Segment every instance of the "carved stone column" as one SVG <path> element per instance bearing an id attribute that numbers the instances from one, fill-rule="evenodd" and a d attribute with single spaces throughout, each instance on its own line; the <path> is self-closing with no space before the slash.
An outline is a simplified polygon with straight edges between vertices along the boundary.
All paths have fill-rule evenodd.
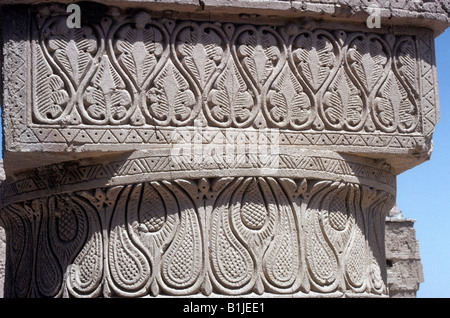
<path id="1" fill-rule="evenodd" d="M 313 297 L 320 296 L 388 296 L 384 233 L 386 216 L 395 203 L 396 175 L 430 158 L 432 134 L 439 115 L 433 39 L 448 26 L 447 1 L 407 4 L 379 1 L 380 28 L 368 29 L 366 21 L 371 11 L 364 5 L 338 1 L 323 3 L 312 1 L 295 2 L 213 1 L 195 2 L 102 1 L 116 6 L 88 3 L 80 6 L 81 28 L 69 27 L 66 3 L 0 7 L 3 35 L 3 114 L 5 180 L 1 185 L 0 217 L 6 231 L 7 242 L 5 297 L 103 297 L 252 295 Z M 9 3 L 35 3 L 40 1 L 5 1 Z"/>

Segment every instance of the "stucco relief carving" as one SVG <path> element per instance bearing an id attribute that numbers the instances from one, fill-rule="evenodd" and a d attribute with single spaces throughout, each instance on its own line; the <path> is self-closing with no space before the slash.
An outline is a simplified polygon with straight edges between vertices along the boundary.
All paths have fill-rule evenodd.
<path id="1" fill-rule="evenodd" d="M 37 38 L 33 46 L 33 65 L 36 69 L 34 122 L 47 124 L 130 125 L 183 126 L 192 125 L 194 119 L 204 115 L 211 127 L 248 127 L 253 125 L 300 130 L 357 131 L 374 131 L 404 133 L 421 132 L 418 94 L 420 87 L 417 78 L 417 38 L 413 36 L 398 36 L 356 32 L 319 30 L 311 31 L 294 26 L 280 27 L 223 24 L 206 22 L 158 20 L 141 11 L 128 20 L 105 17 L 99 24 L 71 30 L 65 25 L 65 17 L 42 17 L 34 30 Z"/>
<path id="2" fill-rule="evenodd" d="M 136 11 L 127 17 L 113 14 L 79 29 L 67 30 L 65 22 L 66 14 L 44 10 L 39 13 L 14 11 L 3 21 L 5 29 L 13 30 L 5 39 L 4 83 L 5 87 L 4 102 L 8 118 L 7 125 L 12 122 L 8 147 L 15 149 L 43 149 L 48 146 L 59 151 L 71 149 L 75 145 L 89 152 L 98 149 L 113 150 L 118 143 L 127 150 L 141 149 L 150 144 L 172 144 L 174 134 L 191 134 L 196 121 L 201 121 L 206 130 L 246 129 L 280 129 L 282 143 L 291 146 L 337 146 L 366 153 L 386 149 L 391 153 L 410 152 L 426 157 L 430 148 L 429 140 L 438 118 L 436 82 L 433 57 L 433 34 L 423 30 L 401 35 L 346 30 L 306 29 L 298 25 L 268 26 L 161 19 L 142 11 Z M 30 41 L 15 42 L 14 37 L 26 38 L 30 28 Z M 29 111 L 19 106 L 27 103 L 33 105 Z"/>
<path id="3" fill-rule="evenodd" d="M 376 295 L 386 295 L 386 274 L 379 271 L 384 259 L 382 241 L 377 240 L 377 231 L 383 231 L 385 213 L 393 203 L 393 195 L 367 186 L 322 180 L 262 177 L 226 177 L 189 180 L 157 181 L 79 191 L 11 204 L 3 210 L 1 216 L 8 229 L 16 234 L 8 236 L 8 247 L 14 256 L 8 259 L 10 268 L 15 270 L 7 272 L 7 297 L 64 296 L 76 297 L 119 296 L 214 294 L 241 295 L 252 293 L 300 294 L 366 293 Z M 373 266 L 366 266 L 365 260 L 373 261 Z"/>
<path id="4" fill-rule="evenodd" d="M 421 26 L 403 27 L 397 15 L 392 28 L 373 29 L 361 28 L 355 15 L 352 26 L 341 22 L 343 11 L 330 18 L 327 4 L 315 1 L 301 1 L 304 11 L 283 16 L 283 4 L 296 9 L 301 3 L 274 1 L 274 17 L 268 13 L 251 20 L 231 12 L 235 7 L 254 5 L 244 1 L 233 2 L 228 9 L 219 1 L 226 13 L 213 12 L 211 2 L 205 2 L 201 12 L 161 12 L 148 7 L 124 9 L 93 5 L 106 10 L 84 20 L 81 28 L 68 28 L 66 6 L 45 4 L 26 7 L 2 7 L 3 53 L 3 111 L 8 178 L 0 185 L 0 221 L 7 232 L 6 297 L 45 297 L 236 296 L 388 296 L 384 243 L 384 221 L 395 200 L 397 174 L 429 158 L 433 130 L 439 116 L 432 31 Z M 325 23 L 303 15 L 320 7 Z M 35 156 L 29 162 L 13 161 L 26 152 Z M 395 5 L 384 1 L 395 14 Z M 171 2 L 164 5 L 183 6 Z"/>

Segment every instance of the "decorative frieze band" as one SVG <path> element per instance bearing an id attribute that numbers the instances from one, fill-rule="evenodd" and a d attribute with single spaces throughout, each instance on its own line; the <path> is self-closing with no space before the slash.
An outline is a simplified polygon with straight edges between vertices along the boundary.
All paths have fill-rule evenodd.
<path id="1" fill-rule="evenodd" d="M 220 295 L 285 294 L 304 296 L 319 294 L 323 296 L 358 295 L 386 296 L 386 268 L 384 250 L 384 219 L 394 202 L 391 194 L 358 184 L 323 180 L 262 177 L 226 177 L 189 180 L 157 181 L 86 190 L 49 196 L 9 205 L 2 210 L 0 215 L 8 231 L 8 252 L 5 297 L 90 297 L 182 295 L 202 294 L 208 296 Z"/>
<path id="2" fill-rule="evenodd" d="M 396 178 L 388 164 L 383 160 L 364 159 L 353 156 L 345 156 L 330 152 L 317 151 L 311 152 L 288 151 L 283 149 L 273 148 L 258 149 L 254 152 L 242 147 L 243 143 L 239 143 L 240 146 L 227 153 L 218 153 L 216 145 L 213 149 L 203 148 L 197 153 L 194 147 L 191 152 L 187 153 L 185 148 L 170 152 L 154 150 L 150 153 L 136 153 L 125 157 L 113 158 L 104 157 L 97 160 L 90 159 L 51 165 L 27 171 L 3 182 L 0 188 L 0 204 L 5 205 L 15 202 L 33 199 L 51 193 L 71 192 L 101 186 L 120 185 L 142 181 L 170 180 L 176 178 L 190 178 L 194 175 L 198 177 L 251 176 L 289 177 L 293 175 L 305 178 L 318 178 L 339 181 L 360 183 L 396 195 Z"/>
<path id="3" fill-rule="evenodd" d="M 318 130 L 377 131 L 406 133 L 421 132 L 419 106 L 418 55 L 417 38 L 413 36 L 378 35 L 371 33 L 318 30 L 311 31 L 292 25 L 285 28 L 154 19 L 143 11 L 129 18 L 113 18 L 105 16 L 99 24 L 84 26 L 80 29 L 67 27 L 67 17 L 40 16 L 32 30 L 33 108 L 33 123 L 65 125 L 127 125 L 184 126 L 193 124 L 194 119 L 205 116 L 209 126 L 225 128 L 233 127 L 264 126 L 294 130 Z"/>
<path id="4" fill-rule="evenodd" d="M 59 152 L 73 146 L 82 147 L 99 144 L 141 144 L 154 143 L 144 134 L 162 131 L 166 128 L 190 128 L 199 119 L 206 127 L 221 129 L 259 128 L 280 129 L 283 133 L 324 134 L 327 145 L 345 145 L 348 134 L 364 140 L 367 135 L 379 137 L 356 147 L 396 147 L 415 150 L 418 138 L 428 138 L 433 131 L 439 115 L 436 98 L 436 84 L 433 56 L 433 34 L 422 30 L 408 35 L 383 34 L 342 30 L 306 29 L 299 25 L 271 26 L 158 19 L 143 11 L 138 11 L 129 15 L 105 15 L 100 21 L 78 28 L 67 28 L 66 13 L 42 12 L 27 16 L 27 12 L 13 12 L 4 23 L 16 36 L 6 33 L 4 74 L 6 91 L 4 102 L 9 121 L 14 121 L 11 148 L 52 144 Z M 126 136 L 136 136 L 134 142 L 116 137 L 120 130 L 126 130 Z M 115 135 L 109 139 L 93 137 L 98 130 Z M 316 145 L 314 138 L 307 138 L 307 144 Z M 386 136 L 389 142 L 378 143 Z"/>

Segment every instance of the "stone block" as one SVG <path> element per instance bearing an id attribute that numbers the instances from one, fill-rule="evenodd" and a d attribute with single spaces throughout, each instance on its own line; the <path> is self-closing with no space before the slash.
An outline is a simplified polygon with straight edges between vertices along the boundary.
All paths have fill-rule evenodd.
<path id="1" fill-rule="evenodd" d="M 137 11 L 124 21 L 120 11 L 109 9 L 78 31 L 67 28 L 65 6 L 45 7 L 12 11 L 3 18 L 4 32 L 3 98 L 5 147 L 4 157 L 7 174 L 43 165 L 92 156 L 96 153 L 142 151 L 151 146 L 172 148 L 174 135 L 184 134 L 192 136 L 197 122 L 213 131 L 241 131 L 244 135 L 247 128 L 280 130 L 280 149 L 289 148 L 337 149 L 341 152 L 356 154 L 376 159 L 381 158 L 393 167 L 397 174 L 429 159 L 431 148 L 431 136 L 439 116 L 436 73 L 434 65 L 433 32 L 419 28 L 398 29 L 396 34 L 368 29 L 362 24 L 363 34 L 355 30 L 355 26 L 342 24 L 338 31 L 316 24 L 314 32 L 300 23 L 289 22 L 285 25 L 261 26 L 249 20 L 239 27 L 229 23 L 216 23 L 154 18 L 150 14 Z M 154 48 L 141 46 L 134 38 L 140 34 L 129 27 L 134 24 L 152 30 L 145 36 L 160 41 Z M 231 108 L 218 98 L 222 94 L 239 94 L 231 97 L 240 102 Z M 288 112 L 287 103 L 308 105 Z M 171 99 L 182 97 L 182 105 L 175 105 Z M 160 139 L 148 135 L 153 131 L 165 137 Z M 189 56 L 193 50 L 200 55 L 194 59 Z M 227 91 L 226 87 L 236 87 L 236 92 Z M 194 62 L 206 58 L 209 64 Z M 253 46 L 254 41 L 263 41 L 260 46 Z M 225 5 L 218 1 L 217 10 Z M 197 35 L 200 39 L 189 44 Z"/>
<path id="2" fill-rule="evenodd" d="M 399 298 L 406 298 L 415 297 L 420 283 L 424 282 L 423 272 L 419 250 L 419 244 L 416 238 L 414 227 L 415 220 L 400 217 L 398 218 L 388 218 L 386 222 L 386 253 L 389 291 L 390 297 Z"/>

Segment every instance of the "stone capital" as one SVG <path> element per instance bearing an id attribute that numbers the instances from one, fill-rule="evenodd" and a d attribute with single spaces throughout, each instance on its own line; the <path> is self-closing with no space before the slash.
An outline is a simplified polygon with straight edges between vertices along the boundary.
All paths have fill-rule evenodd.
<path id="1" fill-rule="evenodd" d="M 432 150 L 432 133 L 440 115 L 433 39 L 449 26 L 449 1 L 225 1 L 219 0 L 191 1 L 102 1 L 79 4 L 79 12 L 68 10 L 69 0 L 47 5 L 46 1 L 6 0 L 0 8 L 3 41 L 2 92 L 5 180 L 0 186 L 0 216 L 7 232 L 10 258 L 7 268 L 5 296 L 14 297 L 81 297 L 219 295 L 388 296 L 384 244 L 384 219 L 395 203 L 397 175 L 428 160 Z"/>

